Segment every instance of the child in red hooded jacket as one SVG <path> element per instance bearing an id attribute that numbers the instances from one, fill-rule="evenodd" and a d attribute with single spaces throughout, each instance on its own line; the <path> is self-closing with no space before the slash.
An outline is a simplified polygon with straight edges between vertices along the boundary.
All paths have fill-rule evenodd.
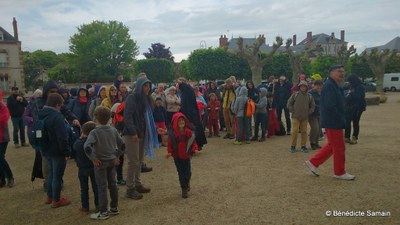
<path id="1" fill-rule="evenodd" d="M 190 124 L 186 116 L 179 112 L 174 114 L 172 118 L 171 125 L 172 129 L 168 131 L 168 145 L 167 149 L 168 153 L 166 156 L 167 160 L 171 156 L 173 157 L 177 170 L 182 191 L 182 198 L 187 198 L 190 190 L 191 168 L 191 157 L 193 154 L 198 152 L 198 148 L 197 144 L 195 140 L 195 133 L 190 129 L 188 127 Z"/>

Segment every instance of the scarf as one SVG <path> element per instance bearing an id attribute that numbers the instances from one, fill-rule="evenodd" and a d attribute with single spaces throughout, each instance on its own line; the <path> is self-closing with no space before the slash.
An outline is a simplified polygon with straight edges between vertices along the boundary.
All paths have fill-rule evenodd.
<path id="1" fill-rule="evenodd" d="M 146 130 L 144 140 L 144 151 L 146 152 L 146 156 L 147 156 L 153 159 L 155 158 L 155 154 L 154 153 L 153 148 L 158 149 L 159 149 L 158 137 L 158 133 L 157 133 L 155 124 L 152 111 L 150 106 L 148 105 L 146 108 L 145 116 Z"/>
<path id="2" fill-rule="evenodd" d="M 79 97 L 79 102 L 82 103 L 87 103 L 88 102 L 88 98 L 86 97 Z"/>

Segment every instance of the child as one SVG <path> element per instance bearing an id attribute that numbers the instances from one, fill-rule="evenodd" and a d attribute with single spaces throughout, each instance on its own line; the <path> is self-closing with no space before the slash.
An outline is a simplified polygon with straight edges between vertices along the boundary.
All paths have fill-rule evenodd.
<path id="1" fill-rule="evenodd" d="M 233 108 L 233 112 L 236 116 L 238 123 L 238 135 L 236 136 L 236 140 L 233 144 L 237 145 L 241 145 L 242 143 L 242 134 L 244 130 L 246 144 L 250 144 L 250 140 L 249 136 L 250 136 L 250 126 L 249 119 L 252 117 L 246 117 L 245 107 L 247 102 L 248 96 L 247 98 L 248 92 L 247 94 L 248 91 L 246 87 L 241 87 L 239 91 L 239 94 L 236 99 Z"/>
<path id="2" fill-rule="evenodd" d="M 89 177 L 94 195 L 94 200 L 96 209 L 98 209 L 99 204 L 98 203 L 98 191 L 95 179 L 93 164 L 86 155 L 84 151 L 84 145 L 90 132 L 97 127 L 95 123 L 91 121 L 84 123 L 81 129 L 81 135 L 79 139 L 75 141 L 72 151 L 72 155 L 75 159 L 78 167 L 78 177 L 80 182 L 81 194 L 81 205 L 80 212 L 85 214 L 89 214 L 89 187 L 88 183 Z"/>
<path id="3" fill-rule="evenodd" d="M 292 141 L 290 151 L 294 154 L 296 151 L 297 137 L 300 128 L 301 136 L 301 152 L 305 153 L 309 152 L 306 146 L 307 138 L 307 132 L 308 116 L 314 112 L 315 107 L 315 103 L 310 93 L 308 93 L 308 85 L 306 81 L 301 81 L 298 85 L 300 90 L 292 94 L 288 101 L 287 106 L 289 110 L 292 114 L 292 126 L 293 130 L 292 137 Z"/>
<path id="4" fill-rule="evenodd" d="M 217 95 L 214 93 L 210 93 L 209 96 L 209 100 L 207 104 L 208 115 L 208 119 L 209 135 L 208 137 L 212 137 L 212 128 L 214 128 L 214 135 L 218 137 L 220 137 L 219 132 L 219 119 L 220 103 L 218 100 Z"/>
<path id="5" fill-rule="evenodd" d="M 172 116 L 171 127 L 172 129 L 168 131 L 168 147 L 167 149 L 168 153 L 166 156 L 167 160 L 171 156 L 173 157 L 177 170 L 182 191 L 182 198 L 188 198 L 188 193 L 190 190 L 191 168 L 191 158 L 192 154 L 198 152 L 198 147 L 192 130 L 188 128 L 189 122 L 186 116 L 179 112 Z"/>
<path id="6" fill-rule="evenodd" d="M 154 110 L 153 111 L 153 116 L 157 130 L 159 133 L 158 138 L 159 136 L 159 141 L 161 138 L 161 142 L 162 146 L 167 146 L 167 143 L 164 132 L 165 133 L 167 129 L 166 126 L 166 120 L 167 114 L 166 110 L 163 106 L 162 98 L 160 97 L 156 97 Z"/>
<path id="7" fill-rule="evenodd" d="M 265 141 L 266 129 L 268 120 L 267 107 L 268 103 L 267 94 L 267 89 L 263 88 L 260 89 L 259 99 L 257 103 L 255 103 L 256 110 L 255 115 L 255 131 L 254 135 L 251 140 L 252 141 L 256 141 L 258 138 L 258 134 L 260 123 L 261 125 L 261 130 L 262 132 L 260 140 L 259 138 L 259 142 Z"/>
<path id="8" fill-rule="evenodd" d="M 95 129 L 90 132 L 84 146 L 85 152 L 89 159 L 93 162 L 95 177 L 98 189 L 99 207 L 99 212 L 92 214 L 90 218 L 100 220 L 108 219 L 110 215 L 119 215 L 118 204 L 118 188 L 116 182 L 116 173 L 115 166 L 119 164 L 119 156 L 122 155 L 125 149 L 125 144 L 116 129 L 108 125 L 111 115 L 110 109 L 100 106 L 95 109 L 94 116 L 99 125 L 97 125 Z M 110 210 L 107 210 L 108 202 L 107 191 L 107 187 L 109 188 L 111 201 L 110 204 Z"/>
<path id="9" fill-rule="evenodd" d="M 268 112 L 268 133 L 267 138 L 269 138 L 274 135 L 278 131 L 280 127 L 276 112 L 276 108 L 274 106 L 273 98 L 274 98 L 273 94 L 270 92 L 267 93 L 268 104 L 267 108 Z"/>

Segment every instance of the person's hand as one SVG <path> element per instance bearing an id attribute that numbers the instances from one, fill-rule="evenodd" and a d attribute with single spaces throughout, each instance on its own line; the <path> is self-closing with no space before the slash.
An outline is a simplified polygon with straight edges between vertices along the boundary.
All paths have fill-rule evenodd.
<path id="1" fill-rule="evenodd" d="M 75 126 L 80 126 L 80 124 L 79 120 L 75 119 L 72 121 L 74 127 Z"/>
<path id="2" fill-rule="evenodd" d="M 70 156 L 66 156 L 65 158 L 66 162 L 68 160 L 72 158 Z"/>
<path id="3" fill-rule="evenodd" d="M 132 135 L 132 140 L 135 142 L 137 142 L 141 139 L 139 139 L 138 135 L 134 135 L 133 137 Z"/>
<path id="4" fill-rule="evenodd" d="M 115 166 L 116 166 L 120 165 L 120 161 L 119 158 L 116 158 L 115 161 Z"/>
<path id="5" fill-rule="evenodd" d="M 173 155 L 171 153 L 167 153 L 169 154 L 165 155 L 166 160 L 167 159 Z"/>
<path id="6" fill-rule="evenodd" d="M 101 161 L 97 159 L 96 160 L 92 160 L 92 161 L 94 165 L 94 166 L 99 167 L 101 165 Z"/>
<path id="7" fill-rule="evenodd" d="M 163 135 L 166 134 L 167 130 L 162 128 L 157 128 L 157 132 L 159 135 Z"/>

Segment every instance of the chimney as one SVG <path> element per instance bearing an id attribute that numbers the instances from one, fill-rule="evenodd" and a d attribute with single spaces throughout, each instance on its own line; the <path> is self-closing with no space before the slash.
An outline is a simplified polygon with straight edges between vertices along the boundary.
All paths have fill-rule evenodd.
<path id="1" fill-rule="evenodd" d="M 14 16 L 13 21 L 14 38 L 18 41 L 19 41 L 18 34 L 17 22 Z"/>
<path id="2" fill-rule="evenodd" d="M 293 46 L 296 46 L 297 42 L 296 44 L 296 35 L 293 35 L 293 41 L 292 39 L 293 43 Z"/>
<path id="3" fill-rule="evenodd" d="M 221 35 L 219 41 L 219 47 L 221 47 L 221 48 L 225 46 L 227 46 L 228 42 L 228 37 L 227 39 L 226 35 Z"/>
<path id="4" fill-rule="evenodd" d="M 312 41 L 312 32 L 307 32 L 307 43 L 311 43 Z"/>
<path id="5" fill-rule="evenodd" d="M 345 41 L 345 31 L 343 30 L 341 30 L 340 38 L 342 43 L 346 42 Z"/>

